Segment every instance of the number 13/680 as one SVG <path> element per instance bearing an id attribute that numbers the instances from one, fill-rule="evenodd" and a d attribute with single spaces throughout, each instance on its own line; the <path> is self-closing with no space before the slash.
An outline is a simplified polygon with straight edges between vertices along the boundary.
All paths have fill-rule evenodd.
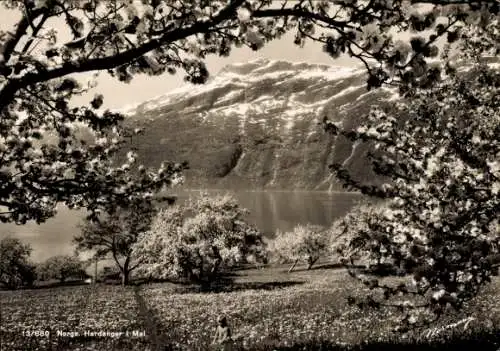
<path id="1" fill-rule="evenodd" d="M 26 330 L 22 332 L 22 335 L 26 337 L 49 337 L 50 332 L 47 329 L 46 331 L 42 330 Z"/>

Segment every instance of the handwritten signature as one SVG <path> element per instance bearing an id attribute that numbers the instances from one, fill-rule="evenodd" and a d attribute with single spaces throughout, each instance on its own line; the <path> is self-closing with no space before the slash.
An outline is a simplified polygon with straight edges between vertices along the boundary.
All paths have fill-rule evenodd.
<path id="1" fill-rule="evenodd" d="M 466 331 L 470 323 L 476 319 L 473 317 L 468 317 L 457 322 L 443 326 L 430 329 L 425 334 L 426 338 L 431 338 L 437 336 L 444 331 L 449 329 L 453 329 L 463 325 L 463 330 Z"/>

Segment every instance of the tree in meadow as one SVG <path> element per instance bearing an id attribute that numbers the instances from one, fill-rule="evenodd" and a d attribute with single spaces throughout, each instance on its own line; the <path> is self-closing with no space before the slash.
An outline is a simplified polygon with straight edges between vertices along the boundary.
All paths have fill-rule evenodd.
<path id="1" fill-rule="evenodd" d="M 49 280 L 54 279 L 64 283 L 69 278 L 83 279 L 87 275 L 84 269 L 83 263 L 77 257 L 66 255 L 60 255 L 51 257 L 36 267 L 38 280 Z"/>
<path id="2" fill-rule="evenodd" d="M 286 232 L 278 231 L 270 244 L 270 250 L 273 255 L 278 261 L 283 262 L 292 263 L 289 272 L 293 270 L 299 261 L 305 261 L 307 264 L 307 269 L 310 270 L 313 266 L 321 257 L 327 253 L 328 245 L 328 237 L 327 233 L 323 227 L 315 225 L 308 224 L 306 225 L 298 225 L 291 231 Z"/>
<path id="3" fill-rule="evenodd" d="M 355 256 L 353 252 L 352 256 L 348 251 L 351 247 L 356 246 L 351 242 L 356 234 L 361 231 L 366 231 L 369 229 L 367 223 L 370 218 L 377 215 L 383 206 L 381 205 L 377 206 L 369 203 L 361 203 L 354 206 L 346 215 L 335 220 L 327 230 L 328 240 L 328 253 L 332 256 L 338 256 L 344 261 L 346 257 L 360 259 L 360 257 Z"/>
<path id="4" fill-rule="evenodd" d="M 80 226 L 81 233 L 75 236 L 73 241 L 76 245 L 77 251 L 89 251 L 94 253 L 96 259 L 111 258 L 115 263 L 121 274 L 123 286 L 129 284 L 129 280 L 131 273 L 141 265 L 142 259 L 136 257 L 133 253 L 133 247 L 142 233 L 148 230 L 156 212 L 155 206 L 147 201 L 136 202 L 133 206 L 125 208 L 120 208 L 112 214 L 104 214 L 94 219 L 85 219 Z"/>
<path id="5" fill-rule="evenodd" d="M 146 263 L 140 268 L 140 273 L 148 277 L 159 279 L 176 278 L 185 278 L 197 283 L 208 283 L 219 277 L 221 272 L 233 268 L 242 263 L 252 263 L 265 261 L 267 252 L 260 232 L 253 226 L 248 223 L 245 218 L 247 211 L 239 206 L 235 199 L 229 196 L 219 196 L 213 197 L 204 196 L 196 199 L 190 199 L 186 204 L 173 206 L 159 212 L 148 232 L 143 233 L 134 247 L 134 254 Z"/>
<path id="6" fill-rule="evenodd" d="M 465 302 L 475 297 L 497 272 L 500 261 L 500 228 L 499 224 L 500 188 L 500 72 L 478 58 L 458 72 L 451 72 L 448 78 L 427 89 L 413 88 L 410 97 L 391 107 L 374 108 L 370 113 L 368 122 L 355 130 L 341 130 L 326 120 L 326 129 L 353 139 L 363 140 L 372 144 L 371 161 L 375 171 L 389 181 L 379 186 L 366 186 L 351 178 L 349 172 L 340 165 L 333 165 L 333 169 L 348 188 L 360 190 L 369 195 L 385 199 L 387 206 L 364 218 L 364 225 L 355 229 L 346 251 L 347 258 L 354 253 L 363 252 L 370 260 L 391 264 L 412 276 L 412 283 L 395 287 L 388 287 L 375 280 L 366 281 L 372 288 L 382 289 L 387 300 L 401 293 L 418 296 L 424 299 L 419 304 L 405 303 L 410 312 L 405 316 L 408 323 L 415 324 L 440 316 L 450 306 L 460 309 Z"/>
<path id="7" fill-rule="evenodd" d="M 129 82 L 138 74 L 157 75 L 184 70 L 187 81 L 197 84 L 207 81 L 208 73 L 204 61 L 210 55 L 229 56 L 232 48 L 244 46 L 257 50 L 288 32 L 294 33 L 294 44 L 301 46 L 309 39 L 323 45 L 325 52 L 335 58 L 342 54 L 350 55 L 363 63 L 369 74 L 367 87 L 378 87 L 385 83 L 404 83 L 401 87 L 427 84 L 439 77 L 442 65 L 428 62 L 439 54 L 438 42 L 443 38 L 450 43 L 478 40 L 494 54 L 498 54 L 498 2 L 494 0 L 460 1 L 426 0 L 325 0 L 321 1 L 291 0 L 278 3 L 271 0 L 146 0 L 2 0 L 0 7 L 19 19 L 11 29 L 0 31 L 0 221 L 23 224 L 31 220 L 42 222 L 54 215 L 57 203 L 63 203 L 72 208 L 87 208 L 95 218 L 97 209 L 110 213 L 167 185 L 185 168 L 182 164 L 166 163 L 156 170 L 134 165 L 136 156 L 132 151 L 124 164 L 112 162 L 113 156 L 124 142 L 124 136 L 129 133 L 122 125 L 123 115 L 103 109 L 104 95 L 97 94 L 87 105 L 76 106 L 73 98 L 87 92 L 96 85 L 98 73 L 105 72 L 123 82 Z M 412 32 L 409 41 L 398 40 L 394 34 L 401 31 Z M 94 77 L 82 82 L 81 73 L 93 73 Z"/>
<path id="8" fill-rule="evenodd" d="M 30 256 L 32 249 L 29 244 L 24 244 L 17 238 L 6 237 L 0 241 L 0 283 L 9 289 L 16 289 L 23 286 L 31 286 L 34 282 L 36 278 L 35 265 L 30 260 Z"/>

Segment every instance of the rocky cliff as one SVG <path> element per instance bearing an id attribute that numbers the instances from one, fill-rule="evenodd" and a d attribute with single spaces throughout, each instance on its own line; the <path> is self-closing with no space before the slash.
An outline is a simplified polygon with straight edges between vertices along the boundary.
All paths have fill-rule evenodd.
<path id="1" fill-rule="evenodd" d="M 124 110 L 128 115 L 131 123 L 144 129 L 144 134 L 134 137 L 131 144 L 138 149 L 139 161 L 149 166 L 157 166 L 162 160 L 189 161 L 190 169 L 186 173 L 186 186 L 194 188 L 223 188 L 340 190 L 341 186 L 332 176 L 327 166 L 333 162 L 343 163 L 359 177 L 368 180 L 374 179 L 365 159 L 367 146 L 352 143 L 342 138 L 335 139 L 325 133 L 320 124 L 324 116 L 341 122 L 345 128 L 358 126 L 372 105 L 390 100 L 393 96 L 390 92 L 380 89 L 369 93 L 366 89 L 366 76 L 364 71 L 349 68 L 279 61 L 259 60 L 226 67 L 202 86 L 187 86 Z"/>

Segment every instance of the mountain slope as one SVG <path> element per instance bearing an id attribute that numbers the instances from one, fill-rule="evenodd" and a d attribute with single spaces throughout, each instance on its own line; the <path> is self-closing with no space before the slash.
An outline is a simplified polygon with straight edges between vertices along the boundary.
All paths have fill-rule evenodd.
<path id="1" fill-rule="evenodd" d="M 367 145 L 355 145 L 342 138 L 334 139 L 323 131 L 320 122 L 324 116 L 343 123 L 344 127 L 352 128 L 358 125 L 371 106 L 392 98 L 392 93 L 380 89 L 374 92 L 367 92 L 365 71 L 337 67 L 280 61 L 258 60 L 242 64 L 227 66 L 202 86 L 187 86 L 127 109 L 131 123 L 144 129 L 144 134 L 133 138 L 132 144 L 138 149 L 139 161 L 149 166 L 156 166 L 163 160 L 180 161 L 187 160 L 192 168 L 186 172 L 186 187 L 299 189 L 316 190 L 340 190 L 340 186 L 331 175 L 327 166 L 333 162 L 345 163 L 358 177 L 368 180 L 374 179 L 366 164 Z"/>

